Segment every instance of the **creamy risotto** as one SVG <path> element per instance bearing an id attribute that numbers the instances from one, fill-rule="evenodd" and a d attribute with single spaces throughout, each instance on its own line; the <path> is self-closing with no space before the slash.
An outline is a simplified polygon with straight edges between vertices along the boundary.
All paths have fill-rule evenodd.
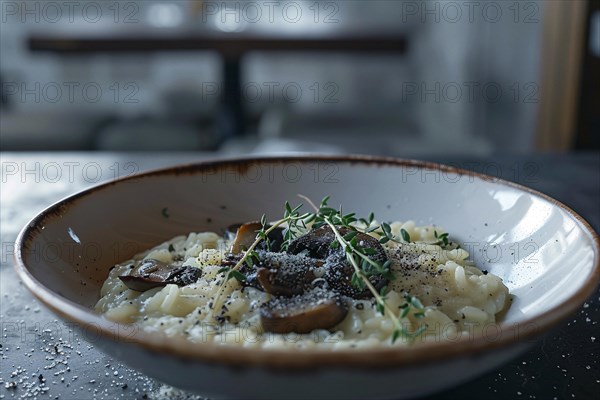
<path id="1" fill-rule="evenodd" d="M 363 229 L 359 234 L 340 229 L 339 233 L 364 251 L 373 260 L 387 268 L 386 274 L 366 274 L 370 282 L 356 283 L 351 263 L 345 257 L 344 250 L 333 244 L 337 237 L 327 226 L 312 230 L 291 242 L 285 251 L 274 251 L 268 246 L 256 247 L 245 262 L 239 262 L 255 238 L 257 223 L 245 224 L 228 237 L 209 232 L 176 237 L 112 268 L 103 286 L 96 310 L 110 320 L 138 324 L 145 331 L 185 337 L 191 342 L 213 342 L 226 345 L 267 348 L 354 348 L 409 345 L 416 341 L 453 341 L 463 336 L 476 334 L 496 322 L 496 315 L 506 309 L 510 301 L 508 290 L 499 277 L 479 269 L 468 260 L 469 254 L 437 227 L 416 225 L 410 221 L 387 224 L 387 236 L 402 239 L 382 241 L 383 231 Z M 242 238 L 244 227 L 252 233 L 250 240 Z M 359 266 L 368 267 L 369 261 L 358 257 Z"/>

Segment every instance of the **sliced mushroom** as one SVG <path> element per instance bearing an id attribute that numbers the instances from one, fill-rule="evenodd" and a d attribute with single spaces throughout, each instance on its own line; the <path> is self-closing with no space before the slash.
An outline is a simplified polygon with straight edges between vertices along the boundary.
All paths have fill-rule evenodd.
<path id="1" fill-rule="evenodd" d="M 325 264 L 325 274 L 324 278 L 332 289 L 336 290 L 343 295 L 358 299 L 367 299 L 374 296 L 367 287 L 361 290 L 352 284 L 352 277 L 355 271 L 353 266 L 347 261 L 344 253 L 337 253 L 328 257 Z M 378 274 L 379 275 L 372 275 L 368 278 L 370 282 L 378 292 L 388 283 L 389 280 Z"/>
<path id="2" fill-rule="evenodd" d="M 293 255 L 285 253 L 280 253 L 268 252 L 259 250 L 257 253 L 258 259 L 251 268 L 246 263 L 240 267 L 239 271 L 247 277 L 243 284 L 274 295 L 290 296 L 301 293 L 312 286 L 312 282 L 323 272 L 319 274 L 316 269 L 322 266 L 323 261 L 309 258 L 302 255 Z M 228 254 L 222 262 L 223 266 L 233 267 L 238 263 L 242 256 L 241 254 Z"/>
<path id="3" fill-rule="evenodd" d="M 201 274 L 200 269 L 190 266 L 176 266 L 152 259 L 142 260 L 140 265 L 129 272 L 130 274 L 118 276 L 121 280 L 128 288 L 138 291 L 145 291 L 157 287 L 163 287 L 169 284 L 175 284 L 179 286 L 183 286 L 194 283 L 200 278 Z"/>
<path id="4" fill-rule="evenodd" d="M 257 272 L 257 278 L 265 292 L 275 295 L 290 296 L 303 293 L 317 277 L 315 274 L 315 268 L 319 267 L 322 263 L 321 261 L 309 258 L 302 255 L 294 255 L 283 253 L 259 253 L 260 262 Z"/>
<path id="5" fill-rule="evenodd" d="M 257 231 L 262 230 L 262 225 L 258 222 L 249 222 L 239 226 L 237 230 L 235 238 L 233 242 L 231 252 L 235 254 L 240 253 L 246 249 L 248 249 L 256 239 Z"/>
<path id="6" fill-rule="evenodd" d="M 254 242 L 256 240 L 257 232 L 262 229 L 262 224 L 259 222 L 250 222 L 239 225 L 237 229 L 231 249 L 232 253 L 240 253 L 251 246 Z M 260 249 L 278 252 L 283 241 L 283 228 L 277 227 L 267 235 L 269 242 L 269 247 L 268 249 L 264 241 L 257 246 Z M 237 225 L 231 225 L 226 231 L 229 232 Z"/>
<path id="7" fill-rule="evenodd" d="M 265 331 L 276 333 L 308 333 L 316 329 L 330 329 L 337 325 L 347 316 L 348 306 L 339 295 L 334 292 L 317 287 L 300 295 L 289 297 L 275 297 L 261 306 L 260 311 L 261 323 Z"/>
<path id="8" fill-rule="evenodd" d="M 340 247 L 332 248 L 331 243 L 336 239 L 334 233 L 328 225 L 313 230 L 291 242 L 287 251 L 293 254 L 306 253 L 310 256 L 326 260 L 324 266 L 326 271 L 324 277 L 330 287 L 336 290 L 341 294 L 358 299 L 369 298 L 373 296 L 368 288 L 361 290 L 352 285 L 353 266 L 348 262 L 344 250 Z M 355 237 L 360 248 L 370 248 L 374 250 L 374 254 L 368 257 L 381 264 L 385 263 L 388 259 L 385 251 L 376 238 L 360 232 Z M 369 280 L 377 290 L 383 288 L 389 281 L 381 275 L 371 275 Z M 351 231 L 347 228 L 342 227 L 338 228 L 340 235 L 345 235 Z"/>
<path id="9" fill-rule="evenodd" d="M 335 239 L 335 235 L 329 226 L 323 226 L 312 230 L 306 234 L 292 241 L 289 245 L 287 251 L 292 254 L 306 253 L 309 257 L 320 259 L 325 259 L 333 249 L 331 248 L 331 244 Z M 340 233 L 345 234 L 347 229 L 343 227 Z"/>

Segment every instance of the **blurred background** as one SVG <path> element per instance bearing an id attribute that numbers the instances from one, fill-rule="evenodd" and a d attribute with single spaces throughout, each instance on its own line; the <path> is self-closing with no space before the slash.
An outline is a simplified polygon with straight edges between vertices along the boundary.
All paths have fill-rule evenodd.
<path id="1" fill-rule="evenodd" d="M 456 154 L 480 156 L 501 152 L 529 153 L 538 150 L 600 149 L 600 1 L 410 1 L 388 0 L 362 1 L 241 1 L 1 1 L 0 139 L 2 150 L 214 151 L 220 154 L 238 154 L 309 151 L 415 157 L 425 154 Z"/>

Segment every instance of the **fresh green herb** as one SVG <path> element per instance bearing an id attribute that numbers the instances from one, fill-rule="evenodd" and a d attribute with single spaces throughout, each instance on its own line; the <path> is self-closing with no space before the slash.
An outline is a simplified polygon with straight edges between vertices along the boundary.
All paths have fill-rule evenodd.
<path id="1" fill-rule="evenodd" d="M 399 337 L 401 333 L 400 330 L 394 330 L 392 336 L 392 343 L 395 343 Z"/>
<path id="2" fill-rule="evenodd" d="M 365 227 L 363 228 L 366 234 L 367 233 L 372 232 L 378 228 L 374 223 L 374 221 L 375 217 L 373 212 L 370 212 L 368 217 L 366 219 L 364 218 L 359 218 L 359 222 L 361 222 Z"/>
<path id="3" fill-rule="evenodd" d="M 400 231 L 402 239 L 406 242 L 409 243 L 411 242 L 411 239 L 409 234 L 405 229 L 401 229 Z"/>
<path id="4" fill-rule="evenodd" d="M 409 308 L 408 303 L 405 303 L 401 308 L 400 318 L 402 318 L 402 319 L 407 317 L 410 311 L 410 306 Z"/>
<path id="5" fill-rule="evenodd" d="M 379 243 L 384 244 L 390 241 L 401 243 L 405 242 L 406 243 L 410 243 L 411 239 L 409 234 L 403 227 L 400 231 L 401 240 L 392 233 L 391 226 L 387 223 L 383 222 L 379 227 L 375 227 L 374 231 L 380 235 Z M 377 229 L 381 229 L 378 232 Z"/>
<path id="6" fill-rule="evenodd" d="M 424 308 L 422 304 L 418 299 L 418 298 L 406 294 L 404 297 L 405 297 L 406 302 L 413 306 L 414 308 L 419 310 L 423 310 Z"/>
<path id="7" fill-rule="evenodd" d="M 225 274 L 227 280 L 234 278 L 241 282 L 247 281 L 247 277 L 243 274 L 237 270 L 234 270 L 230 267 L 224 267 L 220 269 L 219 268 L 218 273 Z"/>
<path id="8" fill-rule="evenodd" d="M 241 282 L 246 281 L 247 279 L 245 275 L 236 270 L 232 270 L 228 273 L 229 279 L 234 278 Z"/>
<path id="9" fill-rule="evenodd" d="M 218 274 L 222 274 L 230 271 L 232 269 L 229 267 L 224 267 L 220 268 L 217 272 Z"/>
<path id="10" fill-rule="evenodd" d="M 271 245 L 269 237 L 265 233 L 269 226 L 267 219 L 266 214 L 263 214 L 260 220 L 261 228 L 257 233 L 257 238 L 259 238 L 259 236 L 262 241 L 264 241 L 267 249 L 269 252 L 271 249 Z"/>
<path id="11" fill-rule="evenodd" d="M 384 304 L 387 300 L 386 296 L 388 292 L 389 291 L 387 286 L 385 286 L 380 290 L 379 294 L 382 300 L 382 302 L 381 303 L 377 302 L 376 307 L 377 311 L 383 315 L 385 315 L 385 308 Z"/>
<path id="12" fill-rule="evenodd" d="M 168 249 L 169 252 L 174 252 L 175 250 L 174 246 L 171 244 L 169 244 Z"/>
<path id="13" fill-rule="evenodd" d="M 385 244 L 389 241 L 394 241 L 395 239 L 394 235 L 392 234 L 391 227 L 388 223 L 382 223 L 380 227 L 381 230 L 378 233 L 382 236 L 380 240 L 379 240 L 381 244 Z"/>
<path id="14" fill-rule="evenodd" d="M 247 252 L 246 257 L 244 263 L 250 268 L 252 268 L 259 263 L 260 263 L 260 259 L 258 253 L 254 250 L 249 250 L 245 248 L 242 245 L 242 251 Z"/>
<path id="15" fill-rule="evenodd" d="M 303 205 L 301 204 L 292 209 L 291 205 L 286 201 L 283 221 L 284 219 L 287 223 L 287 227 L 284 229 L 283 236 L 283 241 L 281 247 L 281 251 L 286 251 L 292 241 L 296 238 L 304 234 L 308 230 L 306 224 L 310 222 L 312 216 L 308 213 L 300 215 L 299 211 Z"/>
<path id="16" fill-rule="evenodd" d="M 438 233 L 435 229 L 434 232 L 434 236 L 437 240 L 435 244 L 441 246 L 442 248 L 446 248 L 449 244 L 448 233 L 443 233 L 438 235 Z"/>

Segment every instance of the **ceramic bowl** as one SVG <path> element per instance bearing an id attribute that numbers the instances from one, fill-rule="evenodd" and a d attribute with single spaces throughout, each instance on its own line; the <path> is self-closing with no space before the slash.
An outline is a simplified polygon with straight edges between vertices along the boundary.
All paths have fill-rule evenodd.
<path id="1" fill-rule="evenodd" d="M 159 170 L 104 184 L 76 194 L 49 207 L 32 220 L 21 232 L 16 243 L 16 270 L 30 291 L 55 313 L 84 330 L 84 337 L 112 356 L 153 377 L 177 387 L 220 398 L 354 398 L 358 399 L 409 398 L 439 391 L 493 369 L 527 349 L 539 335 L 577 310 L 597 286 L 600 274 L 598 237 L 586 222 L 568 207 L 536 191 L 497 179 L 431 163 L 364 157 L 294 157 L 222 160 Z M 477 265 L 501 277 L 513 295 L 512 305 L 501 321 L 480 335 L 455 340 L 416 344 L 410 347 L 335 351 L 316 350 L 274 351 L 227 347 L 209 343 L 196 344 L 142 331 L 135 326 L 112 323 L 91 310 L 111 266 L 176 235 L 194 231 L 217 231 L 235 222 L 255 219 L 264 213 L 277 219 L 286 200 L 299 204 L 298 193 L 318 200 L 330 194 L 332 204 L 343 204 L 344 208 L 364 215 L 373 210 L 380 220 L 414 220 L 419 224 L 435 224 L 446 229 L 470 251 Z"/>

